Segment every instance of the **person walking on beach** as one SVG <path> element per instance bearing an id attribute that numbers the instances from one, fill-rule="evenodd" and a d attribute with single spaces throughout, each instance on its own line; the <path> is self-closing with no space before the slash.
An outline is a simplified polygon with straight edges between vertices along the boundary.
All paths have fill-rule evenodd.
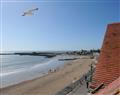
<path id="1" fill-rule="evenodd" d="M 85 74 L 85 79 L 87 89 L 89 86 L 89 82 L 87 76 Z"/>
<path id="2" fill-rule="evenodd" d="M 89 82 L 87 80 L 86 84 L 87 90 L 89 86 Z"/>
<path id="3" fill-rule="evenodd" d="M 87 80 L 87 76 L 85 74 L 85 82 Z"/>

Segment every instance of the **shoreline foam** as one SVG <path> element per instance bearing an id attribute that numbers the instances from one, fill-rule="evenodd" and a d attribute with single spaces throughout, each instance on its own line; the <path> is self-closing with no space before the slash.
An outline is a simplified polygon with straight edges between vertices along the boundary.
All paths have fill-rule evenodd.
<path id="1" fill-rule="evenodd" d="M 4 95 L 4 94 L 7 95 L 53 95 L 57 92 L 63 88 L 67 85 L 71 83 L 73 80 L 73 79 L 77 78 L 76 79 L 80 78 L 83 74 L 87 72 L 89 68 L 89 66 L 92 62 L 92 59 L 88 58 L 84 58 L 86 59 L 79 59 L 72 61 L 67 64 L 64 65 L 64 67 L 52 73 L 47 73 L 49 74 L 43 77 L 38 78 L 31 80 L 26 81 L 19 84 L 8 87 L 1 89 L 0 88 L 0 92 Z"/>

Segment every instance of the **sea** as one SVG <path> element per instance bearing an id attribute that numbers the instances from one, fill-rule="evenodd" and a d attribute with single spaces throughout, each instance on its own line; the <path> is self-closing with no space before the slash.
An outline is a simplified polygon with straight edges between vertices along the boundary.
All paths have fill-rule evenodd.
<path id="1" fill-rule="evenodd" d="M 68 61 L 61 61 L 58 59 L 72 58 L 76 58 L 76 56 L 71 55 L 67 55 L 61 54 L 63 55 L 58 55 L 54 57 L 50 58 L 48 58 L 44 56 L 38 56 L 22 55 L 23 56 L 17 55 L 0 55 L 0 79 L 1 83 L 0 88 L 4 88 L 9 86 L 17 84 L 25 81 L 34 79 L 40 77 L 47 75 L 50 70 L 54 70 L 59 68 L 59 69 L 63 67 L 63 66 L 65 66 L 63 65 L 68 63 Z"/>

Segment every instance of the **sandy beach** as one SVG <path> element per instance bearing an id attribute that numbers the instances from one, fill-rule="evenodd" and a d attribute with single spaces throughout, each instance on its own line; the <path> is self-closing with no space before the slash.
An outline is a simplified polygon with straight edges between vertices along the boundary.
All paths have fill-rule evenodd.
<path id="1" fill-rule="evenodd" d="M 70 63 L 65 64 L 63 68 L 59 69 L 58 69 L 54 72 L 49 72 L 49 74 L 43 77 L 38 78 L 33 80 L 26 81 L 22 83 L 12 86 L 2 89 L 0 89 L 1 95 L 53 95 L 75 80 L 79 79 L 82 75 L 86 73 L 90 68 L 90 64 L 91 64 L 93 60 L 86 56 L 86 57 L 79 59 L 68 62 Z"/>

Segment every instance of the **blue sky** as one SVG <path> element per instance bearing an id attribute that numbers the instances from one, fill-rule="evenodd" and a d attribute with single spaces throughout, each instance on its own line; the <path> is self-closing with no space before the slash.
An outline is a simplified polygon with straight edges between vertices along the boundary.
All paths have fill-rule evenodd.
<path id="1" fill-rule="evenodd" d="M 102 43 L 106 30 L 107 24 L 120 21 L 120 17 L 119 13 L 120 11 L 119 0 L 90 0 L 76 0 L 78 1 L 72 0 L 54 0 L 50 1 L 42 0 L 38 0 L 29 2 L 24 0 L 17 0 L 15 1 L 11 0 L 7 1 L 3 0 L 2 5 L 2 50 L 5 51 L 17 51 L 22 50 L 27 51 L 31 50 L 36 51 L 41 51 L 50 50 L 54 51 L 59 50 L 77 50 L 84 49 L 101 48 Z M 33 7 L 37 7 L 40 9 L 32 16 L 24 16 L 26 17 L 21 16 L 24 11 L 31 8 L 35 8 Z"/>

